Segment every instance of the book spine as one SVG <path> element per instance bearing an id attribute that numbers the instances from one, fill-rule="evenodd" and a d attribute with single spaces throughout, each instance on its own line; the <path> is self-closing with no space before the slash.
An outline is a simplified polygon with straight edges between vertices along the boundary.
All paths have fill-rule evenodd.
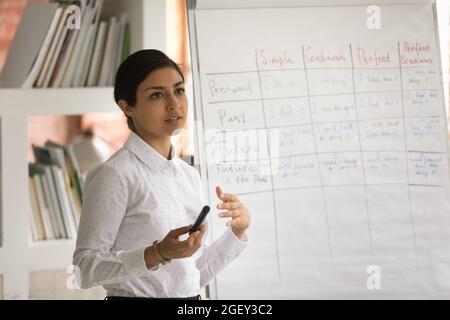
<path id="1" fill-rule="evenodd" d="M 50 230 L 53 237 L 52 238 L 56 239 L 61 238 L 61 236 L 56 218 L 55 208 L 54 207 L 53 202 L 51 198 L 49 184 L 49 182 L 46 174 L 43 174 L 39 176 L 41 184 L 43 198 L 47 206 L 48 211 L 48 215 L 51 226 Z"/>
<path id="2" fill-rule="evenodd" d="M 57 188 L 56 188 L 61 205 L 62 210 L 62 214 L 65 227 L 66 228 L 68 237 L 75 240 L 77 232 L 75 224 L 74 217 L 70 204 L 68 197 L 68 192 L 65 187 L 64 178 L 63 174 L 61 169 L 55 166 L 53 167 L 56 180 L 56 184 Z"/>
<path id="3" fill-rule="evenodd" d="M 58 8 L 56 12 L 50 25 L 50 28 L 45 39 L 38 56 L 30 72 L 22 86 L 22 88 L 32 88 L 35 82 L 42 67 L 42 65 L 47 54 L 50 45 L 54 35 L 60 16 L 62 12 L 62 8 Z"/>
<path id="4" fill-rule="evenodd" d="M 41 176 L 37 174 L 36 174 L 32 176 L 35 183 L 36 189 L 36 193 L 39 205 L 41 212 L 42 219 L 45 232 L 45 239 L 54 239 L 55 237 L 53 232 L 49 214 L 48 207 L 43 194 Z"/>
<path id="5" fill-rule="evenodd" d="M 37 240 L 45 240 L 46 238 L 44 225 L 43 220 L 41 207 L 37 193 L 36 187 L 36 182 L 32 176 L 29 176 L 29 190 L 31 201 L 33 217 L 35 223 L 37 227 L 38 235 L 38 237 L 34 239 Z"/>

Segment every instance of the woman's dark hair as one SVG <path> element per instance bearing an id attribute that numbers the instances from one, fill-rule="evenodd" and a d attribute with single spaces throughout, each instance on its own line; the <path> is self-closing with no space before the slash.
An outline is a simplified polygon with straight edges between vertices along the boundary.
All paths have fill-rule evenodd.
<path id="1" fill-rule="evenodd" d="M 125 100 L 129 106 L 135 106 L 137 98 L 136 94 L 138 86 L 141 84 L 150 73 L 158 69 L 167 67 L 175 69 L 180 75 L 184 81 L 183 73 L 177 64 L 161 51 L 152 49 L 138 51 L 130 55 L 123 61 L 119 67 L 115 78 L 114 93 L 115 102 L 118 104 L 119 100 Z M 135 129 L 132 118 L 127 116 L 127 123 L 130 130 L 135 131 Z"/>

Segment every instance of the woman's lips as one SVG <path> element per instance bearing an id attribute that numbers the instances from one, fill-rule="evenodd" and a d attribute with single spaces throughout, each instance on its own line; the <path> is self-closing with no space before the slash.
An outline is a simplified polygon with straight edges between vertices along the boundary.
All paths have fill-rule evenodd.
<path id="1" fill-rule="evenodd" d="M 170 123 L 175 124 L 181 121 L 182 119 L 182 117 L 174 117 L 167 119 L 164 121 Z"/>

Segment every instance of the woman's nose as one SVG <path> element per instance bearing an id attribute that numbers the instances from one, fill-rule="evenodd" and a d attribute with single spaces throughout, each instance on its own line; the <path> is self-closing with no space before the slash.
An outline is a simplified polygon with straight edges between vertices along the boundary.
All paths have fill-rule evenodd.
<path id="1" fill-rule="evenodd" d="M 180 103 L 176 97 L 175 95 L 171 94 L 168 97 L 167 106 L 169 110 L 173 110 L 179 107 L 180 107 Z"/>

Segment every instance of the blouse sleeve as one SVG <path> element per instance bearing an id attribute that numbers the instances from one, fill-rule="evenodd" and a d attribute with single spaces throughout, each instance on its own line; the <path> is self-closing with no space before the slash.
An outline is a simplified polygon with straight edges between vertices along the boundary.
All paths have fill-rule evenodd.
<path id="1" fill-rule="evenodd" d="M 200 289 L 206 285 L 223 269 L 235 259 L 236 259 L 246 246 L 247 248 L 248 240 L 243 241 L 236 237 L 231 228 L 227 228 L 227 230 L 217 239 L 210 244 L 208 242 L 208 237 L 206 236 L 204 241 L 202 253 L 196 261 L 196 266 L 200 272 Z M 202 184 L 200 176 L 197 171 L 196 177 L 197 185 L 196 187 L 203 203 L 205 203 Z"/>
<path id="2" fill-rule="evenodd" d="M 105 285 L 122 282 L 132 278 L 144 275 L 148 272 L 144 259 L 144 248 L 111 252 L 110 250 L 114 243 L 121 223 L 126 211 L 128 200 L 128 189 L 126 181 L 111 166 L 101 165 L 88 174 L 84 186 L 84 198 L 75 251 L 73 255 L 73 264 L 77 273 L 80 287 L 87 288 L 98 285 Z"/>
<path id="3" fill-rule="evenodd" d="M 196 260 L 196 266 L 200 271 L 200 286 L 201 288 L 208 284 L 217 274 L 235 259 L 238 257 L 241 252 L 247 245 L 249 241 L 242 241 L 235 236 L 230 227 L 220 237 L 209 245 L 205 244 L 204 246 L 202 255 Z"/>

